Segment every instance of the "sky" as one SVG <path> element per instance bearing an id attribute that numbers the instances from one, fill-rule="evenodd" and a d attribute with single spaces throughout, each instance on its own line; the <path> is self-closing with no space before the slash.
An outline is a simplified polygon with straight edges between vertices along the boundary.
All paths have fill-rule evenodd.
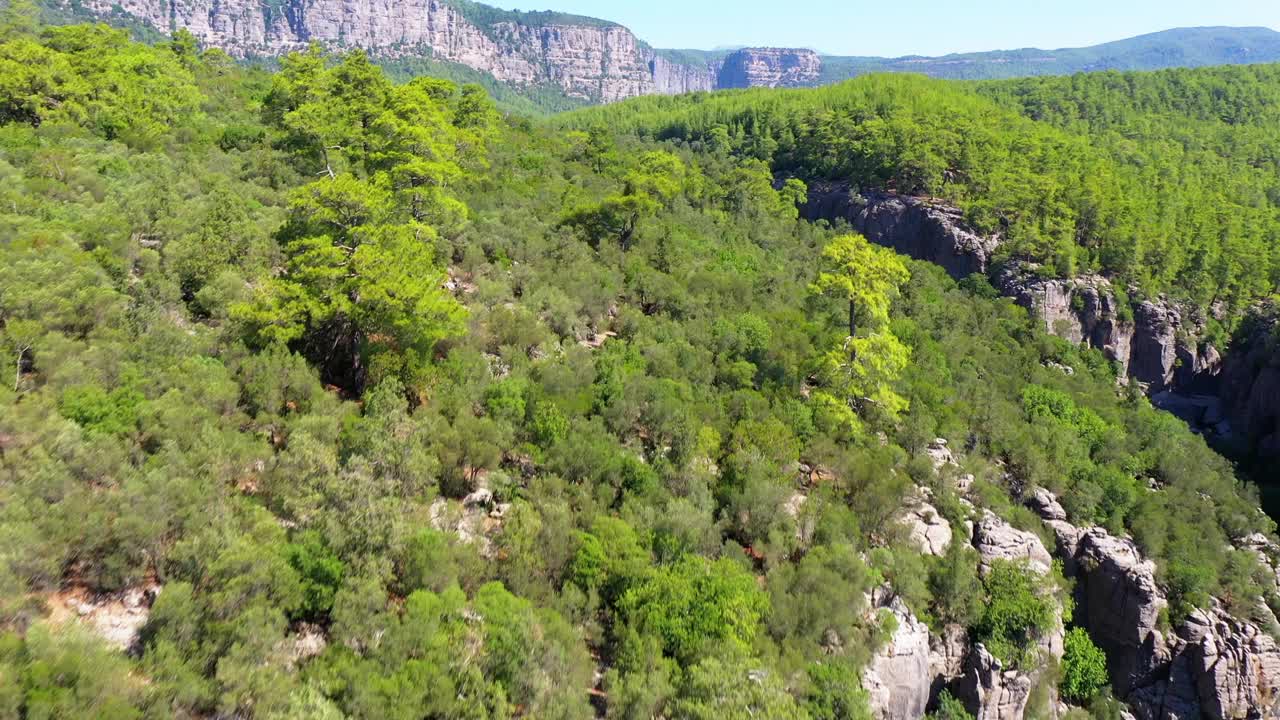
<path id="1" fill-rule="evenodd" d="M 1280 27 L 1280 0 L 1014 0 L 694 0 L 488 0 L 489 4 L 524 10 L 554 10 L 602 18 L 626 25 L 655 47 L 712 49 L 719 47 L 768 45 L 811 48 L 827 54 L 884 56 L 925 55 L 1031 47 L 1049 49 L 1086 46 L 1176 27 L 1216 25 Z"/>

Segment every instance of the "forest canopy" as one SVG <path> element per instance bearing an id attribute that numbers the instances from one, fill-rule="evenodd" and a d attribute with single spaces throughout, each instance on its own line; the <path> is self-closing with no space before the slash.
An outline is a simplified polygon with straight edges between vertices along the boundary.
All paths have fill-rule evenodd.
<path id="1" fill-rule="evenodd" d="M 1058 567 L 1045 580 L 1013 562 L 980 574 L 978 555 L 963 542 L 936 556 L 913 542 L 901 515 L 926 489 L 955 533 L 989 513 L 1032 535 L 1050 537 L 1021 499 L 1035 487 L 1062 494 L 1072 520 L 1129 534 L 1156 563 L 1174 621 L 1220 600 L 1236 616 L 1261 622 L 1280 602 L 1262 581 L 1256 557 L 1231 542 L 1275 527 L 1228 464 L 1182 424 L 1118 385 L 1103 357 L 1048 336 L 1026 312 L 982 286 L 798 218 L 803 181 L 774 186 L 775 171 L 865 178 L 965 200 L 976 222 L 1004 226 L 1018 252 L 1130 273 L 1154 290 L 1174 286 L 1242 302 L 1275 282 L 1270 260 L 1233 266 L 1276 228 L 1265 162 L 1241 174 L 1230 133 L 1148 159 L 1120 157 L 1121 138 L 1087 143 L 1077 126 L 1105 134 L 1106 121 L 1047 80 L 1037 96 L 1062 98 L 1051 123 L 1030 119 L 1032 86 L 949 86 L 913 78 L 876 78 L 806 95 L 747 93 L 642 101 L 565 130 L 498 113 L 482 89 L 426 77 L 395 85 L 362 54 L 294 53 L 275 72 L 239 66 L 183 33 L 150 47 L 103 26 L 38 27 L 10 13 L 0 36 L 0 513 L 0 717 L 482 718 L 868 718 L 862 670 L 896 628 L 884 592 L 922 622 L 986 642 L 1013 667 L 1030 666 L 1066 590 Z M 120 597 L 149 592 L 148 610 L 123 653 L 66 613 L 66 598 Z M 1188 199 L 1214 182 L 1233 219 L 1223 234 L 1169 238 L 1154 230 L 1200 209 Z M 1075 635 L 1062 691 L 1081 705 L 1102 697 L 1097 648 Z M 1150 173 L 1183 190 L 1167 208 L 1141 194 L 1111 206 Z M 936 466 L 928 450 L 947 438 L 963 464 Z M 1079 236 L 1084 209 L 1112 234 Z M 1269 70 L 1238 69 L 1240 82 L 1267 83 Z M 958 702 L 944 694 L 939 717 L 962 717 Z M 1179 154 L 1207 157 L 1198 179 Z M 964 472 L 974 485 L 962 503 L 955 478 Z M 1141 259 L 1159 251 L 1172 265 L 1151 268 Z M 1013 164 L 1012 156 L 1042 158 L 1039 170 Z M 1130 112 L 1165 112 L 1155 99 Z M 999 188 L 1041 188 L 1017 198 Z"/>
<path id="2" fill-rule="evenodd" d="M 659 140 L 673 140 L 697 150 L 760 160 L 781 176 L 850 182 L 855 188 L 941 197 L 959 204 L 977 230 L 1002 238 L 1001 256 L 1038 263 L 1046 273 L 1062 277 L 1102 271 L 1150 296 L 1165 292 L 1204 308 L 1220 301 L 1234 314 L 1277 289 L 1280 278 L 1280 157 L 1280 66 L 1257 65 L 1139 73 L 1104 72 L 1064 77 L 970 83 L 948 82 L 907 75 L 874 75 L 819 89 L 777 91 L 758 89 L 672 98 L 648 97 L 567 114 L 555 122 L 568 127 L 608 127 Z"/>

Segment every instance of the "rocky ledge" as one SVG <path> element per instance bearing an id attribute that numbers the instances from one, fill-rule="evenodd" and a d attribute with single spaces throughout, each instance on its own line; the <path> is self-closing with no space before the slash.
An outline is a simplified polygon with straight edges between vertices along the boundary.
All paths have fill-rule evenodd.
<path id="1" fill-rule="evenodd" d="M 1176 628 L 1167 627 L 1167 600 L 1155 579 L 1155 567 L 1129 539 L 1114 537 L 1102 528 L 1078 528 L 1067 522 L 1061 506 L 1051 494 L 1040 489 L 1028 502 L 1055 532 L 1058 553 L 1068 576 L 1077 578 L 1077 620 L 1107 654 L 1113 689 L 1126 702 L 1139 720 L 1258 720 L 1277 717 L 1280 707 L 1280 649 L 1274 639 L 1255 624 L 1234 618 L 1215 603 L 1209 610 L 1197 610 Z"/>
<path id="2" fill-rule="evenodd" d="M 808 200 L 801 210 L 802 216 L 810 221 L 825 220 L 831 222 L 842 220 L 871 241 L 917 259 L 937 263 L 958 280 L 975 273 L 986 275 L 990 268 L 991 259 L 999 243 L 999 237 L 984 237 L 966 227 L 960 209 L 928 199 L 880 192 L 856 193 L 845 183 L 815 183 L 810 185 Z"/>
<path id="3" fill-rule="evenodd" d="M 817 84 L 822 67 L 822 61 L 818 54 L 811 50 L 779 48 L 749 48 L 733 52 L 725 58 L 719 71 L 716 89 L 763 87 L 803 87 Z"/>

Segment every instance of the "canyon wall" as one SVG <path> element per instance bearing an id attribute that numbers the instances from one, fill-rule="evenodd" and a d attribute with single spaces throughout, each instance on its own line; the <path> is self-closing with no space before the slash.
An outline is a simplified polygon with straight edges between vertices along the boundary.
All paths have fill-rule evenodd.
<path id="1" fill-rule="evenodd" d="M 492 18 L 475 20 L 448 0 L 82 0 L 80 7 L 102 17 L 123 13 L 164 33 L 187 29 L 205 46 L 219 47 L 237 58 L 278 56 L 304 48 L 314 41 L 335 50 L 361 48 L 382 59 L 425 57 L 465 65 L 516 87 L 550 86 L 569 96 L 593 102 L 612 102 L 639 95 L 680 93 L 738 87 L 811 85 L 817 82 L 823 61 L 814 51 L 771 48 L 745 48 L 704 64 L 685 64 L 671 60 L 643 43 L 629 29 L 613 23 L 571 16 L 493 12 Z"/>

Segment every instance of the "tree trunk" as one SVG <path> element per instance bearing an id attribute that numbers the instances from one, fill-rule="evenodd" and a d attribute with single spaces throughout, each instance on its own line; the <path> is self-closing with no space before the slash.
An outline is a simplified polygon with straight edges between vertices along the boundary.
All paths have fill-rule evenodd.
<path id="1" fill-rule="evenodd" d="M 14 391 L 16 394 L 20 388 L 20 384 L 22 373 L 22 367 L 26 352 L 30 348 L 24 347 L 18 350 L 18 352 L 16 361 Z"/>

